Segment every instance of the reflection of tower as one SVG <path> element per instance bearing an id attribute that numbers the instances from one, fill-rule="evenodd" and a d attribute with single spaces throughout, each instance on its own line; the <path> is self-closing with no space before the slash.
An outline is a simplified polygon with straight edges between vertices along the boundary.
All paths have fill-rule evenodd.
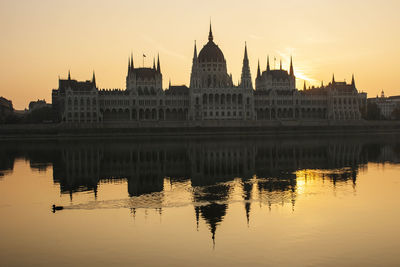
<path id="1" fill-rule="evenodd" d="M 253 183 L 249 182 L 245 182 L 244 181 L 242 191 L 243 189 L 243 195 L 245 203 L 245 207 L 247 223 L 249 226 L 249 221 L 251 205 L 251 198 L 253 186 Z"/>
<path id="2" fill-rule="evenodd" d="M 218 184 L 216 185 L 208 186 L 200 188 L 201 187 L 195 188 L 193 197 L 196 204 L 195 210 L 197 225 L 199 220 L 200 214 L 208 226 L 212 235 L 213 244 L 215 244 L 215 236 L 217 227 L 222 221 L 226 213 L 228 206 L 225 202 L 228 200 L 230 191 L 231 189 L 229 185 L 223 184 Z"/>

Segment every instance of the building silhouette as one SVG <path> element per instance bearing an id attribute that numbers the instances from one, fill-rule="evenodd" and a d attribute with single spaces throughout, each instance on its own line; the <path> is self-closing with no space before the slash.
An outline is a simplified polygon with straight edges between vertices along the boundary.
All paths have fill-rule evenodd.
<path id="1" fill-rule="evenodd" d="M 92 79 L 87 81 L 78 81 L 71 79 L 70 72 L 67 79 L 59 79 L 59 87 L 52 91 L 53 107 L 60 121 L 72 124 L 105 124 L 120 123 L 133 126 L 142 126 L 157 125 L 166 127 L 176 125 L 194 126 L 233 125 L 239 126 L 246 122 L 248 126 L 256 122 L 260 125 L 266 125 L 284 121 L 321 121 L 332 120 L 339 121 L 357 120 L 361 118 L 360 109 L 365 103 L 366 94 L 358 93 L 353 75 L 351 84 L 335 81 L 334 76 L 328 85 L 317 88 L 306 88 L 305 83 L 302 91 L 297 89 L 293 62 L 291 58 L 289 71 L 282 69 L 282 61 L 279 69 L 271 69 L 268 58 L 266 70 L 261 71 L 259 64 L 254 85 L 250 71 L 247 47 L 245 43 L 241 79 L 236 85 L 232 79 L 232 75 L 228 73 L 227 63 L 222 51 L 214 41 L 214 37 L 210 23 L 208 41 L 198 53 L 195 42 L 189 87 L 170 85 L 164 90 L 162 86 L 163 78 L 159 55 L 153 62 L 153 68 L 135 67 L 132 54 L 129 59 L 126 80 L 126 89 L 98 89 L 94 72 Z"/>

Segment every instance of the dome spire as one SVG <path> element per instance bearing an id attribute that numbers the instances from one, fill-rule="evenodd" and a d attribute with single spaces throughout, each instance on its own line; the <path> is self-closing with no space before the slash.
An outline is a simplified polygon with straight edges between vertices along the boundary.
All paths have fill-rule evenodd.
<path id="1" fill-rule="evenodd" d="M 209 36 L 208 35 L 209 42 L 212 42 L 213 40 L 212 27 L 211 23 L 211 19 L 210 18 L 210 23 Z"/>

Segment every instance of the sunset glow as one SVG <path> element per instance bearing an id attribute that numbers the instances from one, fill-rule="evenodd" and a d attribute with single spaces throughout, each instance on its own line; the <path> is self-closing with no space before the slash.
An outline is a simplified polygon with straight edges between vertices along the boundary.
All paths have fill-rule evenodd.
<path id="1" fill-rule="evenodd" d="M 5 0 L 0 3 L 0 25 L 2 32 L 0 74 L 0 95 L 12 100 L 16 109 L 26 108 L 30 100 L 44 99 L 51 103 L 51 89 L 56 88 L 58 77 L 65 78 L 70 68 L 72 77 L 79 80 L 90 79 L 93 69 L 96 73 L 99 88 L 125 88 L 127 60 L 132 50 L 137 67 L 142 65 L 142 55 L 146 54 L 145 65 L 150 66 L 154 56 L 160 53 L 165 88 L 170 78 L 173 84 L 188 84 L 194 40 L 197 40 L 199 50 L 206 43 L 209 19 L 212 18 L 215 41 L 223 51 L 227 60 L 228 72 L 232 74 L 234 83 L 239 81 L 245 40 L 247 41 L 252 78 L 255 78 L 258 58 L 263 69 L 268 54 L 272 60 L 276 56 L 276 68 L 282 58 L 283 68 L 287 68 L 292 54 L 297 81 L 297 88 L 302 89 L 304 80 L 311 86 L 330 81 L 333 73 L 338 80 L 349 80 L 354 72 L 358 89 L 374 96 L 382 90 L 388 95 L 399 94 L 397 79 L 400 59 L 398 29 L 400 22 L 397 12 L 400 8 L 399 1 L 363 1 L 359 0 L 345 1 L 287 1 L 283 2 L 255 1 L 248 5 L 238 1 L 206 1 L 196 4 L 190 1 L 102 1 L 70 1 L 62 3 L 47 0 L 39 1 L 11 1 Z"/>

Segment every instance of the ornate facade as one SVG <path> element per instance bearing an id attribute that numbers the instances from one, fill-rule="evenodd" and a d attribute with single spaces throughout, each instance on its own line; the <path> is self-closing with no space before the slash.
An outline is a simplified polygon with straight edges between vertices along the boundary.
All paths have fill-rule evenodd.
<path id="1" fill-rule="evenodd" d="M 254 88 L 251 76 L 246 44 L 245 46 L 241 78 L 238 84 L 233 84 L 232 75 L 228 73 L 226 60 L 222 51 L 214 42 L 212 30 L 210 26 L 208 41 L 197 55 L 197 48 L 195 43 L 190 82 L 190 86 L 170 86 L 164 90 L 162 86 L 163 78 L 161 70 L 159 56 L 152 68 L 134 68 L 133 55 L 129 59 L 125 90 L 117 89 L 97 89 L 94 73 L 91 81 L 81 81 L 72 80 L 69 73 L 68 79 L 59 79 L 59 89 L 54 89 L 52 93 L 53 101 L 53 106 L 57 113 L 59 120 L 66 123 L 81 124 L 93 123 L 97 124 L 120 123 L 135 126 L 158 125 L 167 126 L 173 122 L 184 122 L 185 126 L 223 125 L 232 121 L 249 123 L 259 121 L 258 126 L 264 122 L 340 120 L 361 120 L 360 108 L 365 101 L 365 94 L 358 94 L 353 77 L 351 85 L 344 82 L 336 82 L 333 76 L 332 82 L 325 86 L 300 90 L 296 89 L 296 80 L 292 59 L 289 72 L 282 69 L 271 69 L 268 61 L 266 70 L 261 72 L 259 64 Z"/>

